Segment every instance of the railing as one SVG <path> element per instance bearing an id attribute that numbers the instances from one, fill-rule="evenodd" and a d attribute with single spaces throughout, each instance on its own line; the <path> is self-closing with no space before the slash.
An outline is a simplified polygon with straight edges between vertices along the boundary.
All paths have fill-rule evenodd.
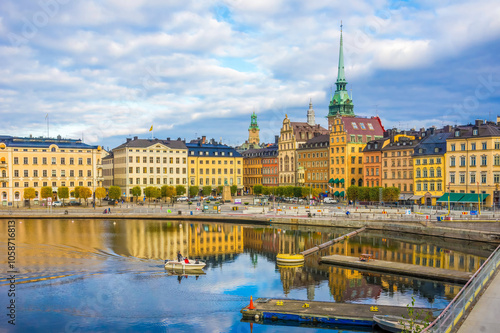
<path id="1" fill-rule="evenodd" d="M 455 328 L 462 318 L 464 314 L 470 312 L 472 303 L 476 300 L 478 295 L 483 289 L 488 281 L 500 264 L 500 244 L 455 297 L 435 320 L 425 329 L 421 332 L 431 332 L 435 333 L 446 332 L 446 333 L 450 332 Z"/>

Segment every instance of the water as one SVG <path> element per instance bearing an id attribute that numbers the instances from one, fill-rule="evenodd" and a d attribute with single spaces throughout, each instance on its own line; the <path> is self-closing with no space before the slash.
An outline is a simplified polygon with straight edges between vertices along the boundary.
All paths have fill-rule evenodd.
<path id="1" fill-rule="evenodd" d="M 18 220 L 16 227 L 16 262 L 19 272 L 16 276 L 16 327 L 9 325 L 5 317 L 0 322 L 0 331 L 86 332 L 131 331 L 261 332 L 320 331 L 318 327 L 281 326 L 285 323 L 258 325 L 241 322 L 240 309 L 248 305 L 250 296 L 353 303 L 405 305 L 411 302 L 412 294 L 416 297 L 417 307 L 444 308 L 459 290 L 460 285 L 390 275 L 371 273 L 318 264 L 318 256 L 335 253 L 355 256 L 361 253 L 370 253 L 381 259 L 469 271 L 475 271 L 492 250 L 490 245 L 395 234 L 364 233 L 307 258 L 304 267 L 278 267 L 275 261 L 276 254 L 282 252 L 298 252 L 350 231 L 342 228 L 312 228 L 269 227 L 228 224 L 202 223 L 183 224 L 172 222 L 129 220 Z M 203 275 L 177 274 L 164 270 L 163 259 L 174 258 L 178 250 L 191 258 L 199 256 L 208 262 Z M 8 276 L 3 272 L 0 282 L 0 293 L 6 306 L 9 286 Z M 6 220 L 2 220 L 0 235 L 2 249 L 6 248 L 7 235 Z M 4 250 L 1 257 L 2 267 L 7 267 L 7 257 Z M 353 328 L 341 328 L 345 332 L 360 332 L 365 330 Z"/>

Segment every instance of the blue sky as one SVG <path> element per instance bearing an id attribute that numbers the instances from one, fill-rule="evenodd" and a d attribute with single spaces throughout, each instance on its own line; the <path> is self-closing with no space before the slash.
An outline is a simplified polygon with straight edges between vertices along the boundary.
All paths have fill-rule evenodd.
<path id="1" fill-rule="evenodd" d="M 404 129 L 469 123 L 476 119 L 495 119 L 500 113 L 500 6 L 497 1 L 336 1 L 326 0 L 306 1 L 252 0 L 199 1 L 179 0 L 96 1 L 64 0 L 7 0 L 0 2 L 0 114 L 3 134 L 21 136 L 47 136 L 45 117 L 49 113 L 50 136 L 84 138 L 85 142 L 112 148 L 122 143 L 128 136 L 150 137 L 149 127 L 154 124 L 154 137 L 191 139 L 202 134 L 235 146 L 248 137 L 247 129 L 253 109 L 257 113 L 262 141 L 272 141 L 279 132 L 285 113 L 294 121 L 305 121 L 309 100 L 312 99 L 317 122 L 325 126 L 330 90 L 337 76 L 340 20 L 343 24 L 345 69 L 357 116 L 379 115 L 385 127 L 396 127 Z"/>

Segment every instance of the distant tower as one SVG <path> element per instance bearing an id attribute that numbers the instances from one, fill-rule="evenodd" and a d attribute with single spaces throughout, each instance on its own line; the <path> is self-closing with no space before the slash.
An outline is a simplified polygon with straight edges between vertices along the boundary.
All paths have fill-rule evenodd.
<path id="1" fill-rule="evenodd" d="M 260 130 L 257 124 L 257 116 L 254 111 L 251 116 L 251 123 L 248 130 L 249 132 L 249 138 L 248 140 L 249 144 L 259 145 L 260 141 L 259 136 L 259 132 Z"/>
<path id="2" fill-rule="evenodd" d="M 342 25 L 341 23 L 340 39 L 339 58 L 338 71 L 338 75 L 336 83 L 336 90 L 330 102 L 329 107 L 329 113 L 327 117 L 329 118 L 333 117 L 337 115 L 346 116 L 355 116 L 353 109 L 354 107 L 353 103 L 352 98 L 349 97 L 348 92 L 346 88 L 347 82 L 345 77 L 344 66 L 343 44 L 342 31 Z"/>
<path id="3" fill-rule="evenodd" d="M 309 108 L 307 112 L 307 123 L 311 126 L 315 126 L 315 114 L 312 105 L 312 99 L 310 99 Z"/>

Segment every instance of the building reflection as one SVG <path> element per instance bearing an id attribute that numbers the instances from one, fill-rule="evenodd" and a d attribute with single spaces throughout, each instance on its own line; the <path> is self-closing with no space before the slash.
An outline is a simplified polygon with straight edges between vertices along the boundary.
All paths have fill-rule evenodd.
<path id="1" fill-rule="evenodd" d="M 460 242 L 445 249 L 432 243 L 420 244 L 374 236 L 368 232 L 356 236 L 325 249 L 318 254 L 307 256 L 303 266 L 298 267 L 277 265 L 282 283 L 284 293 L 288 294 L 293 289 L 307 289 L 308 299 L 313 300 L 315 287 L 323 280 L 327 280 L 332 298 L 337 302 L 351 302 L 371 298 L 378 298 L 383 292 L 391 295 L 396 292 L 404 292 L 409 291 L 420 294 L 432 303 L 435 296 L 442 295 L 450 300 L 460 291 L 460 286 L 455 284 L 439 283 L 406 277 L 364 272 L 350 269 L 327 265 L 321 265 L 318 261 L 320 256 L 337 254 L 351 256 L 358 256 L 363 253 L 370 253 L 375 259 L 425 266 L 444 268 L 470 272 L 477 270 L 484 261 L 486 257 L 455 250 L 461 247 Z M 270 228 L 245 228 L 243 232 L 246 251 L 259 253 L 274 262 L 277 253 L 297 253 L 347 233 L 346 229 L 335 230 L 331 232 L 318 232 Z M 487 251 L 476 250 L 476 252 L 487 254 Z"/>

